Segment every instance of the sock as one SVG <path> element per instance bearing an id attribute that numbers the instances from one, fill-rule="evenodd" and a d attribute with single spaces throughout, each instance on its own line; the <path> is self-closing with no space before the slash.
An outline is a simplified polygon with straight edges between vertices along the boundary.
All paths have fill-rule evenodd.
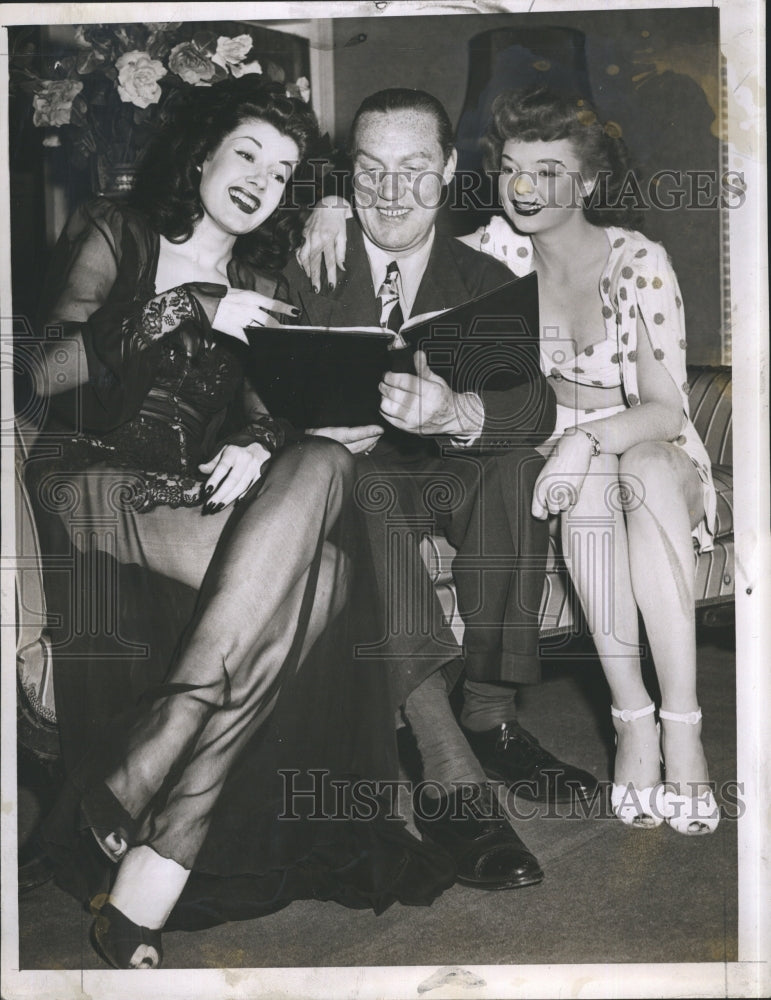
<path id="1" fill-rule="evenodd" d="M 405 703 L 404 714 L 412 729 L 422 760 L 424 780 L 439 782 L 447 793 L 451 793 L 453 783 L 484 783 L 487 779 L 485 773 L 470 748 L 457 722 L 449 702 L 447 687 L 441 669 L 428 677 L 409 695 Z"/>
<path id="2" fill-rule="evenodd" d="M 474 732 L 481 732 L 516 719 L 516 687 L 510 685 L 471 681 L 467 679 L 463 684 L 464 700 L 461 716 L 461 725 Z"/>

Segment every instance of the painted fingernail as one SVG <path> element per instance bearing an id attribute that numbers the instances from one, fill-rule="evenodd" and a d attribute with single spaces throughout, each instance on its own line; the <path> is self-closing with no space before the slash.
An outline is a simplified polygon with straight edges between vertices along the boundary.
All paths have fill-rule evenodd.
<path id="1" fill-rule="evenodd" d="M 300 309 L 293 306 L 289 314 L 297 318 L 300 314 Z"/>
<path id="2" fill-rule="evenodd" d="M 312 287 L 313 288 L 313 292 L 317 294 L 319 293 L 319 288 L 318 286 L 314 284 Z"/>
<path id="3" fill-rule="evenodd" d="M 328 285 L 328 289 L 330 292 L 335 290 L 335 284 L 331 282 L 329 282 Z"/>
<path id="4" fill-rule="evenodd" d="M 212 485 L 207 485 L 204 491 L 204 495 L 206 499 L 207 498 L 211 496 L 211 495 L 214 491 L 214 486 Z"/>
<path id="5" fill-rule="evenodd" d="M 212 504 L 207 502 L 204 506 L 202 512 L 205 515 L 210 514 L 212 509 Z"/>
<path id="6" fill-rule="evenodd" d="M 218 513 L 219 512 L 225 508 L 225 503 L 219 502 L 214 509 L 214 513 Z"/>

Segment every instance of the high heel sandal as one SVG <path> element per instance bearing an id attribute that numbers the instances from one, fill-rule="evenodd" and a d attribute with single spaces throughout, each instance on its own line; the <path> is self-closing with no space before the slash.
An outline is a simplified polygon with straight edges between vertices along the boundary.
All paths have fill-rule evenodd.
<path id="1" fill-rule="evenodd" d="M 631 783 L 620 785 L 613 782 L 611 793 L 611 804 L 615 815 L 625 824 L 642 829 L 652 829 L 662 824 L 663 816 L 659 800 L 662 787 L 660 783 L 639 790 Z M 646 707 L 636 710 L 619 710 L 611 705 L 611 716 L 625 722 L 633 722 L 655 712 L 655 705 L 652 703 Z"/>
<path id="2" fill-rule="evenodd" d="M 689 836 L 698 836 L 712 833 L 717 828 L 720 817 L 720 811 L 711 788 L 707 787 L 706 794 L 702 793 L 696 796 L 680 794 L 665 784 L 661 799 L 662 813 L 668 824 L 679 833 Z M 692 712 L 683 714 L 659 710 L 661 720 L 692 725 L 697 725 L 702 719 L 701 708 Z M 707 783 L 698 783 L 697 790 Z"/>
<path id="3" fill-rule="evenodd" d="M 137 925 L 109 902 L 105 902 L 98 908 L 92 903 L 92 912 L 96 915 L 91 927 L 91 938 L 93 946 L 103 959 L 116 969 L 152 969 L 160 967 L 163 959 L 160 930 L 155 930 Z M 141 957 L 137 959 L 137 952 L 143 945 L 145 950 Z"/>

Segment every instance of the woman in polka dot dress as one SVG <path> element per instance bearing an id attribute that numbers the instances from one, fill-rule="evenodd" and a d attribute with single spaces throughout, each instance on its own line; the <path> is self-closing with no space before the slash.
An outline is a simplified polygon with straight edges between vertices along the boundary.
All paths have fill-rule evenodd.
<path id="1" fill-rule="evenodd" d="M 564 554 L 610 687 L 617 744 L 612 801 L 615 814 L 626 824 L 649 829 L 665 820 L 681 834 L 695 835 L 713 832 L 720 819 L 701 742 L 701 712 L 697 702 L 694 584 L 694 550 L 710 551 L 716 504 L 709 459 L 688 415 L 683 305 L 676 277 L 664 248 L 633 230 L 628 210 L 613 206 L 629 167 L 618 125 L 602 124 L 588 103 L 541 90 L 502 93 L 493 104 L 491 121 L 483 141 L 487 168 L 499 176 L 499 197 L 505 212 L 462 241 L 505 262 L 515 274 L 538 273 L 542 368 L 557 396 L 558 414 L 554 435 L 541 448 L 547 460 L 536 486 L 531 510 L 538 519 L 559 514 Z M 312 275 L 322 259 L 342 260 L 341 212 L 321 210 L 310 225 L 300 259 Z M 651 698 L 643 682 L 639 655 L 638 608 L 642 614 L 662 693 L 659 727 Z"/>
<path id="2" fill-rule="evenodd" d="M 613 205 L 629 168 L 618 126 L 602 124 L 588 102 L 565 99 L 543 89 L 498 96 L 484 141 L 487 168 L 499 172 L 499 196 L 505 212 L 463 241 L 505 261 L 516 274 L 538 273 L 542 366 L 559 403 L 556 431 L 542 448 L 547 460 L 536 486 L 531 512 L 537 517 L 560 515 L 563 552 L 610 686 L 617 745 L 612 802 L 617 817 L 634 827 L 655 827 L 664 819 L 679 832 L 691 835 L 713 832 L 719 817 L 700 738 L 701 714 L 697 701 L 694 584 L 694 549 L 711 550 L 716 501 L 709 459 L 688 415 L 683 305 L 676 277 L 664 248 L 629 228 L 628 212 Z M 643 617 L 661 691 L 660 728 L 642 678 L 638 648 L 638 607 Z"/>

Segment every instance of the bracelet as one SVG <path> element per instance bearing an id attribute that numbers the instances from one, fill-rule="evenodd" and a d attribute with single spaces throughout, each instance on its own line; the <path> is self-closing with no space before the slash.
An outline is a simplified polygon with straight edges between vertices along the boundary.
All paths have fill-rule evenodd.
<path id="1" fill-rule="evenodd" d="M 576 424 L 576 430 L 585 434 L 588 438 L 592 446 L 592 457 L 598 457 L 601 453 L 601 447 L 599 439 L 590 431 L 584 427 Z"/>

